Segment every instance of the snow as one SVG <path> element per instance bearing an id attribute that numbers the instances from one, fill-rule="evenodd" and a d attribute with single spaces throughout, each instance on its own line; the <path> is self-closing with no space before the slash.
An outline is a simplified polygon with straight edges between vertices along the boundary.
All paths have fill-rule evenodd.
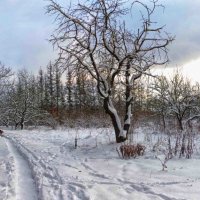
<path id="1" fill-rule="evenodd" d="M 34 182 L 33 177 L 31 173 L 31 170 L 27 162 L 23 157 L 18 150 L 11 141 L 9 138 L 6 142 L 8 149 L 10 153 L 13 157 L 14 158 L 15 172 L 15 181 L 16 187 L 15 185 L 16 191 L 16 199 L 19 200 L 26 199 L 27 196 L 29 196 L 29 200 L 37 200 L 37 194 Z"/>
<path id="2" fill-rule="evenodd" d="M 199 200 L 200 196 L 200 166 L 199 151 L 198 147 L 192 159 L 181 159 L 175 158 L 167 162 L 167 171 L 161 171 L 162 167 L 160 161 L 155 158 L 155 153 L 151 150 L 159 138 L 165 139 L 162 134 L 150 134 L 146 129 L 138 128 L 134 136 L 134 140 L 140 142 L 145 145 L 147 149 L 144 156 L 134 159 L 124 160 L 118 157 L 116 149 L 120 145 L 115 143 L 115 136 L 112 129 L 77 129 L 55 130 L 45 129 L 16 131 L 12 130 L 5 131 L 4 137 L 0 137 L 0 200 L 10 200 L 14 199 L 27 200 L 37 199 L 42 200 L 65 200 L 69 199 L 80 200 L 115 200 L 119 199 L 150 200 L 154 199 L 163 200 Z M 156 152 L 156 156 L 163 157 L 162 149 Z M 78 139 L 78 149 L 74 147 L 76 136 Z M 195 141 L 199 142 L 199 138 Z"/>

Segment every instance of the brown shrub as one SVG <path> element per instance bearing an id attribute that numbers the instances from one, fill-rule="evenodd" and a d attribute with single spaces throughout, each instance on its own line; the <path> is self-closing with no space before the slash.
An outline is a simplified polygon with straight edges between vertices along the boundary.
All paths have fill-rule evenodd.
<path id="1" fill-rule="evenodd" d="M 125 159 L 126 158 L 132 158 L 130 157 L 137 158 L 135 157 L 140 156 L 144 155 L 145 150 L 145 146 L 140 144 L 132 145 L 134 144 L 130 145 L 128 144 L 124 144 L 119 147 L 120 155 L 123 156 L 121 157 Z"/>

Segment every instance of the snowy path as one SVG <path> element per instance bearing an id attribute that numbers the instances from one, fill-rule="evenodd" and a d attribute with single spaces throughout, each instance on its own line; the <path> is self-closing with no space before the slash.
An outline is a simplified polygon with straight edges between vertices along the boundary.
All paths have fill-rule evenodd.
<path id="1" fill-rule="evenodd" d="M 50 166 L 46 159 L 34 154 L 31 150 L 26 147 L 14 137 L 6 137 L 6 143 L 11 154 L 14 158 L 15 164 L 16 178 L 15 182 L 17 194 L 17 200 L 63 200 L 61 187 L 62 181 L 60 176 L 55 168 Z"/>
<path id="2" fill-rule="evenodd" d="M 14 144 L 9 138 L 5 138 L 5 141 L 6 143 L 11 156 L 13 157 L 14 163 L 14 176 L 15 182 L 14 180 L 15 186 L 15 199 L 18 200 L 38 200 L 37 196 L 37 192 L 31 169 L 28 162 Z"/>
<path id="3" fill-rule="evenodd" d="M 11 193 L 15 191 L 13 189 L 12 191 L 11 183 L 11 179 L 12 169 L 9 163 L 9 152 L 6 145 L 4 140 L 3 137 L 0 137 L 0 200 L 8 199 L 6 198 L 9 197 L 9 194 L 13 194 Z"/>
<path id="4" fill-rule="evenodd" d="M 123 160 L 118 157 L 116 150 L 116 144 L 108 142 L 108 140 L 102 137 L 104 133 L 99 129 L 99 136 L 96 129 L 93 136 L 90 129 L 88 132 L 80 131 L 82 135 L 78 142 L 78 148 L 74 149 L 74 137 L 78 132 L 71 130 L 68 135 L 65 131 L 11 131 L 7 133 L 5 138 L 0 138 L 0 200 L 98 200 L 116 200 L 120 199 L 127 200 L 131 199 L 138 200 L 199 200 L 200 194 L 199 187 L 200 189 L 200 159 L 182 160 L 173 160 L 169 162 L 167 172 L 160 171 L 161 167 L 159 161 L 152 157 L 151 152 L 147 152 L 145 156 L 137 159 Z"/>

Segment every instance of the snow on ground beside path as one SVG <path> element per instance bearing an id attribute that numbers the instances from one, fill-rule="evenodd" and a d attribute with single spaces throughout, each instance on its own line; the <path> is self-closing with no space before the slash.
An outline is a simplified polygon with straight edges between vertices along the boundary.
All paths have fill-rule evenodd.
<path id="1" fill-rule="evenodd" d="M 0 199 L 7 199 L 9 191 L 11 194 L 11 188 L 10 183 L 11 185 L 12 166 L 10 165 L 11 161 L 10 159 L 10 162 L 8 162 L 9 158 L 9 153 L 5 143 L 3 137 L 0 137 L 0 195 Z"/>
<path id="2" fill-rule="evenodd" d="M 152 135 L 145 134 L 143 129 L 139 129 L 134 139 L 141 142 L 147 146 L 147 151 L 144 156 L 135 159 L 123 160 L 119 158 L 115 148 L 120 144 L 115 144 L 112 129 L 69 129 L 65 130 L 53 130 L 11 131 L 7 130 L 4 137 L 0 137 L 0 190 L 1 194 L 0 199 L 5 199 L 9 200 L 14 199 L 20 195 L 21 200 L 29 200 L 33 199 L 46 200 L 113 200 L 123 199 L 146 200 L 183 200 L 200 200 L 200 157 L 198 153 L 198 149 L 193 159 L 172 159 L 167 164 L 167 171 L 161 171 L 161 164 L 152 151 L 152 147 L 158 139 L 165 140 L 164 136 L 160 134 Z M 78 148 L 74 149 L 74 143 L 76 136 L 78 139 Z M 16 179 L 17 176 L 21 178 L 21 182 Z M 23 193 L 23 189 L 30 192 Z M 162 153 L 158 156 L 162 157 Z M 22 185 L 25 185 L 24 189 Z"/>

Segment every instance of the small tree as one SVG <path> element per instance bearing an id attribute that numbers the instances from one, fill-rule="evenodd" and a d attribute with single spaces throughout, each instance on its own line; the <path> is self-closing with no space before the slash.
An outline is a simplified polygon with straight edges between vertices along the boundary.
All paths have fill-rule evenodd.
<path id="1" fill-rule="evenodd" d="M 47 8 L 47 12 L 55 15 L 57 23 L 57 34 L 53 35 L 51 42 L 58 47 L 60 51 L 59 58 L 60 63 L 69 62 L 69 58 L 73 64 L 78 63 L 80 68 L 87 72 L 88 75 L 96 81 L 98 92 L 103 100 L 103 105 L 106 112 L 111 118 L 114 129 L 117 142 L 122 142 L 126 140 L 129 130 L 131 122 L 133 97 L 131 91 L 135 80 L 147 73 L 150 68 L 155 65 L 163 65 L 168 61 L 167 56 L 167 46 L 174 39 L 164 32 L 163 26 L 158 26 L 152 19 L 154 13 L 158 7 L 157 0 L 151 1 L 152 5 L 148 6 L 140 1 L 106 0 L 101 0 L 87 1 L 83 4 L 79 3 L 74 6 L 70 6 L 66 9 L 59 4 L 54 0 L 50 0 L 50 4 Z M 114 88 L 123 88 L 123 94 L 122 98 L 125 103 L 125 113 L 122 121 L 114 104 Z M 132 26 L 127 23 L 132 15 L 134 9 L 139 9 L 142 13 L 141 17 L 142 21 L 140 27 L 134 30 Z"/>
<path id="2" fill-rule="evenodd" d="M 66 83 L 66 87 L 67 93 L 66 91 L 67 95 L 67 100 L 68 110 L 72 109 L 73 103 L 73 82 L 72 77 L 72 73 L 68 68 L 66 79 L 67 79 Z"/>
<path id="3" fill-rule="evenodd" d="M 36 119 L 40 117 L 45 113 L 41 110 L 40 103 L 38 100 L 39 91 L 37 89 L 37 85 L 35 79 L 35 77 L 31 75 L 25 70 L 22 70 L 18 72 L 17 79 L 12 86 L 13 87 L 9 87 L 5 96 L 5 102 L 7 102 L 6 107 L 6 111 L 7 109 L 6 115 L 10 120 L 13 125 L 14 123 L 15 129 L 19 127 L 23 130 L 25 122 L 26 123 L 30 123 L 38 120 Z"/>
<path id="4" fill-rule="evenodd" d="M 161 76 L 157 79 L 156 78 L 153 85 L 153 89 L 155 93 L 151 94 L 153 95 L 152 99 L 151 104 L 153 111 L 157 113 L 161 118 L 164 131 L 166 128 L 166 118 L 169 114 L 168 93 L 167 91 L 169 87 L 169 84 L 166 78 L 167 77 Z"/>
<path id="5" fill-rule="evenodd" d="M 42 69 L 40 69 L 39 72 L 39 74 L 37 78 L 37 82 L 38 98 L 38 103 L 39 103 L 41 108 L 44 108 L 44 104 L 45 92 L 45 86 L 44 73 Z"/>
<path id="6" fill-rule="evenodd" d="M 13 74 L 12 73 L 10 68 L 5 66 L 0 62 L 0 96 L 4 94 L 8 86 L 9 87 L 11 85 L 10 78 Z"/>
<path id="7" fill-rule="evenodd" d="M 173 76 L 172 78 L 168 79 L 166 77 L 162 76 L 157 79 L 154 84 L 155 97 L 154 98 L 156 110 L 160 113 L 164 120 L 167 115 L 175 116 L 174 117 L 176 118 L 179 130 L 183 130 L 184 128 L 183 121 L 185 120 L 187 121 L 194 118 L 194 117 L 199 116 L 199 112 L 200 112 L 198 104 L 199 95 L 199 91 L 198 88 L 192 85 L 189 80 L 184 79 L 184 77 L 177 71 Z M 165 125 L 165 119 L 164 121 L 164 127 Z"/>
<path id="8" fill-rule="evenodd" d="M 6 97 L 8 89 L 11 87 L 12 83 L 11 78 L 13 74 L 10 68 L 5 66 L 0 62 L 0 123 L 3 125 L 8 126 L 10 121 L 9 116 L 10 110 L 7 109 L 8 102 L 6 101 Z"/>

